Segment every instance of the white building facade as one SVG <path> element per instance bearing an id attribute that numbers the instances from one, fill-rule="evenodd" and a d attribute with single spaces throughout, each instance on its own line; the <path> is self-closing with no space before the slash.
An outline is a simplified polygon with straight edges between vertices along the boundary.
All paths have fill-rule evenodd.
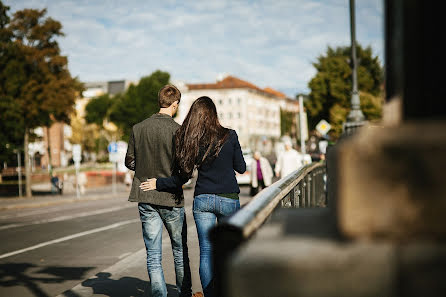
<path id="1" fill-rule="evenodd" d="M 223 126 L 233 129 L 237 132 L 241 146 L 245 149 L 259 150 L 268 154 L 273 149 L 273 145 L 281 136 L 281 120 L 280 110 L 283 109 L 297 114 L 299 109 L 297 100 L 293 100 L 287 97 L 283 94 L 270 88 L 262 89 L 250 83 L 231 76 L 229 76 L 216 83 L 206 84 L 184 84 L 180 83 L 176 84 L 182 92 L 182 96 L 177 117 L 175 119 L 178 123 L 182 123 L 193 101 L 202 96 L 207 96 L 214 100 L 220 121 Z"/>

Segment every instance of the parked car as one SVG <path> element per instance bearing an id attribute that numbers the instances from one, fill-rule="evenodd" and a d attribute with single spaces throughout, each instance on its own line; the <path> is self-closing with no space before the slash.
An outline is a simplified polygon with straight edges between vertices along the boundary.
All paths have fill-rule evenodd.
<path id="1" fill-rule="evenodd" d="M 240 174 L 236 172 L 236 176 L 237 182 L 240 185 L 249 185 L 251 182 L 251 174 L 250 172 L 251 168 L 251 164 L 253 160 L 253 156 L 252 151 L 248 148 L 244 149 L 242 149 L 243 156 L 246 164 L 246 169 L 245 173 L 241 174 Z"/>

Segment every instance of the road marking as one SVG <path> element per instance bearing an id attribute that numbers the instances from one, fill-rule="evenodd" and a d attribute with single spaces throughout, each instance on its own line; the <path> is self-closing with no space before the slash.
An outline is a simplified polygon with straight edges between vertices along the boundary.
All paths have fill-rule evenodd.
<path id="1" fill-rule="evenodd" d="M 2 230 L 17 227 L 21 227 L 31 225 L 55 222 L 77 218 L 94 215 L 117 211 L 129 208 L 134 207 L 134 205 L 126 205 L 124 206 L 119 206 L 113 207 L 97 210 L 87 212 L 83 212 L 78 214 L 68 215 L 61 216 L 50 219 L 39 220 L 26 223 L 8 224 L 9 225 L 0 226 L 0 230 Z"/>
<path id="2" fill-rule="evenodd" d="M 133 223 L 140 222 L 140 218 L 135 219 L 123 221 L 110 225 L 74 234 L 42 243 L 26 248 L 0 255 L 0 259 L 6 258 L 15 255 L 19 254 L 36 249 L 53 244 L 58 243 L 76 238 L 84 236 L 115 228 L 125 225 Z"/>
<path id="3" fill-rule="evenodd" d="M 127 252 L 127 253 L 122 254 L 117 258 L 120 259 L 124 258 L 132 254 L 131 252 Z"/>
<path id="4" fill-rule="evenodd" d="M 2 215 L 1 214 L 0 219 L 7 219 L 23 217 L 44 214 L 71 209 L 75 210 L 84 207 L 84 204 L 80 204 L 62 203 L 68 201 L 60 200 L 61 203 L 56 205 L 43 205 L 44 209 L 40 208 L 36 210 L 21 209 L 19 210 L 13 208 L 11 209 L 4 209 L 7 211 L 16 211 L 15 213 Z M 103 199 L 91 199 L 87 200 L 75 200 L 69 202 L 83 202 L 98 201 Z M 70 205 L 74 205 L 75 206 L 69 209 Z"/>

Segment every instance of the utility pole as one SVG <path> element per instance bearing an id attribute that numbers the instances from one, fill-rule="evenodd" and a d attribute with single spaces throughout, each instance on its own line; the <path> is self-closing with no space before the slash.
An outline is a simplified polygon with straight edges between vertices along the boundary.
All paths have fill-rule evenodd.
<path id="1" fill-rule="evenodd" d="M 351 42 L 351 49 L 352 71 L 352 86 L 351 105 L 351 109 L 347 117 L 347 121 L 344 125 L 344 130 L 347 134 L 356 128 L 363 125 L 365 118 L 360 108 L 360 100 L 358 88 L 357 77 L 357 65 L 356 44 L 355 21 L 355 0 L 350 0 L 350 20 Z"/>
<path id="2" fill-rule="evenodd" d="M 301 94 L 299 97 L 299 120 L 300 140 L 301 152 L 302 154 L 306 154 L 305 140 L 305 136 L 304 129 L 305 119 L 303 114 L 304 110 L 303 101 L 303 97 Z"/>

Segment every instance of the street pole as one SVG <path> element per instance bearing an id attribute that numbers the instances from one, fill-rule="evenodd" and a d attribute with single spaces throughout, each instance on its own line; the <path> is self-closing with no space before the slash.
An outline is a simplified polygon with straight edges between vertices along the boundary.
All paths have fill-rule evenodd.
<path id="1" fill-rule="evenodd" d="M 22 182 L 21 165 L 21 157 L 20 152 L 21 151 L 17 150 L 18 167 L 18 178 L 19 194 L 20 199 L 22 196 Z"/>
<path id="2" fill-rule="evenodd" d="M 351 48 L 352 70 L 352 84 L 351 109 L 347 117 L 347 122 L 344 128 L 355 127 L 360 126 L 365 119 L 365 118 L 360 108 L 360 100 L 358 88 L 357 77 L 357 65 L 356 44 L 355 21 L 355 0 L 350 0 L 350 18 L 351 40 Z"/>
<path id="3" fill-rule="evenodd" d="M 301 94 L 299 97 L 299 120 L 300 140 L 301 152 L 302 154 L 306 154 L 305 140 L 304 137 L 305 137 L 304 132 L 304 122 L 305 120 L 303 114 L 304 109 L 303 102 L 303 97 Z"/>
<path id="4" fill-rule="evenodd" d="M 79 181 L 79 172 L 80 162 L 76 160 L 75 162 L 76 176 L 76 196 L 79 200 L 80 196 Z"/>
<path id="5" fill-rule="evenodd" d="M 114 161 L 113 164 L 113 173 L 112 184 L 113 194 L 116 194 L 116 168 L 117 162 Z"/>

